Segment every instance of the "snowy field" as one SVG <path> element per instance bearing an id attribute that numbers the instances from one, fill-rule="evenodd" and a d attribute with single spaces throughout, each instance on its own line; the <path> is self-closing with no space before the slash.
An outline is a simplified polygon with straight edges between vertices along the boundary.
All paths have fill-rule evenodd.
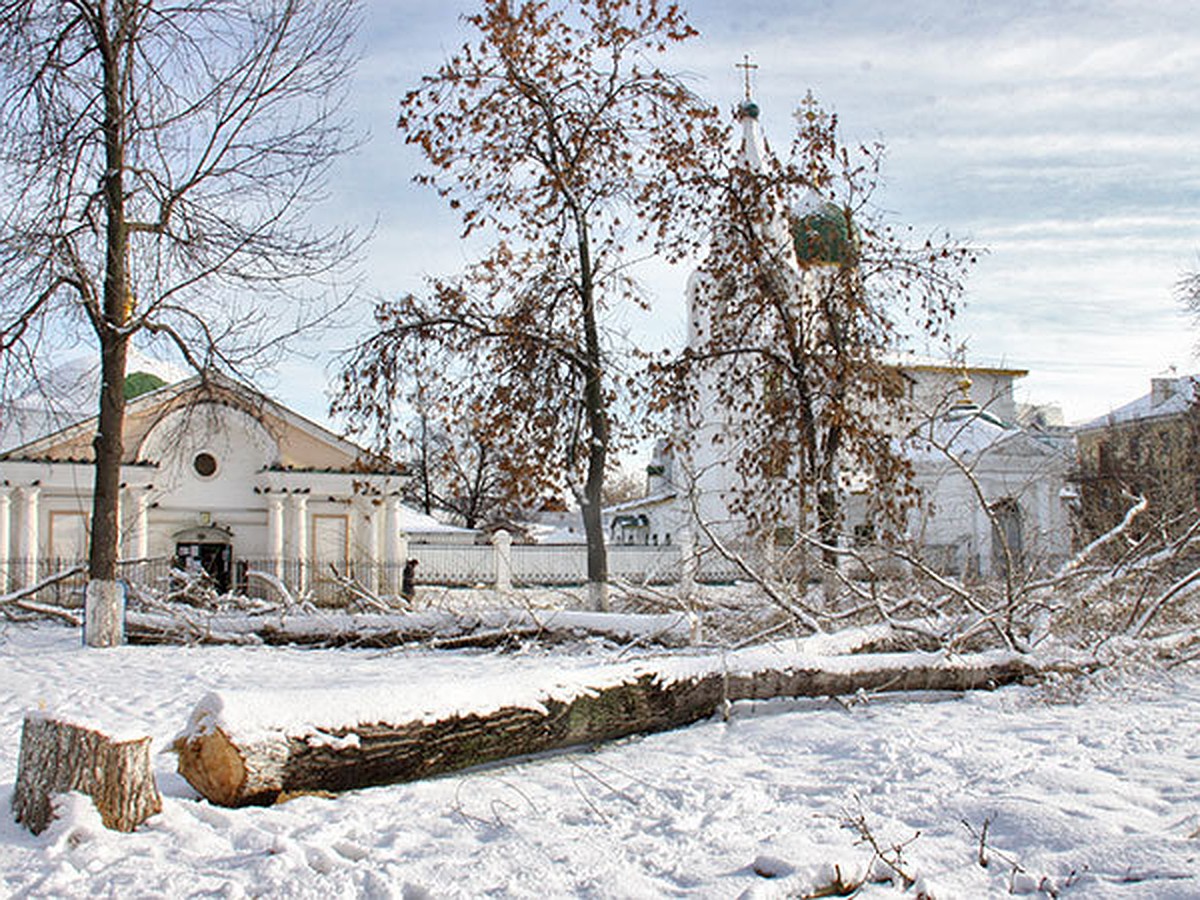
<path id="1" fill-rule="evenodd" d="M 74 897 L 801 897 L 828 884 L 835 872 L 852 880 L 872 864 L 873 851 L 853 822 L 860 821 L 883 850 L 903 844 L 899 866 L 918 881 L 906 891 L 899 880 L 866 885 L 859 897 L 1002 897 L 1010 893 L 1083 898 L 1200 898 L 1200 669 L 1135 669 L 1080 685 L 1011 689 L 965 696 L 901 696 L 850 703 L 782 701 L 737 705 L 729 722 L 711 721 L 673 732 L 405 785 L 328 797 L 302 797 L 273 808 L 225 810 L 198 801 L 166 752 L 155 757 L 166 809 L 131 836 L 105 831 L 87 804 L 69 799 L 58 822 L 37 838 L 12 823 L 9 812 L 23 711 L 40 707 L 122 723 L 129 730 L 152 734 L 160 752 L 182 728 L 195 704 L 206 692 L 254 687 L 302 696 L 304 689 L 338 687 L 431 697 L 443 686 L 530 684 L 580 676 L 615 653 L 598 648 L 564 654 L 157 647 L 83 651 L 76 631 L 61 627 L 0 625 L 0 897 Z"/>

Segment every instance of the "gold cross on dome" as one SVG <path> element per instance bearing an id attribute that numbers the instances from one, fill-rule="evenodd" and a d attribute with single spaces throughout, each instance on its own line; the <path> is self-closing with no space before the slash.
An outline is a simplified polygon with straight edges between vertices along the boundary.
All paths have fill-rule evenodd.
<path id="1" fill-rule="evenodd" d="M 745 95 L 746 102 L 751 100 L 751 71 L 760 67 L 757 64 L 751 63 L 749 55 L 745 53 L 743 63 L 734 64 L 736 68 L 744 69 Z"/>
<path id="2" fill-rule="evenodd" d="M 822 128 L 827 126 L 830 122 L 830 115 L 821 109 L 820 105 L 810 89 L 800 102 L 799 106 L 793 115 L 802 127 L 815 125 Z"/>

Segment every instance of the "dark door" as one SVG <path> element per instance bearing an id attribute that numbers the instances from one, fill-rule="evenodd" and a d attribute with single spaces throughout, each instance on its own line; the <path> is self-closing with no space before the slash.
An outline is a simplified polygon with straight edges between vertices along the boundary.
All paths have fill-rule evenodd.
<path id="1" fill-rule="evenodd" d="M 1020 506 L 1014 498 L 1004 498 L 992 504 L 993 520 L 993 570 L 999 574 L 1004 574 L 1007 565 L 1007 561 L 1004 550 L 1007 546 L 1013 566 L 1019 569 L 1023 560 L 1023 538 Z"/>
<path id="2" fill-rule="evenodd" d="M 176 566 L 185 571 L 203 571 L 211 578 L 218 593 L 228 593 L 231 587 L 232 561 L 231 545 L 222 543 L 178 543 L 176 549 Z"/>

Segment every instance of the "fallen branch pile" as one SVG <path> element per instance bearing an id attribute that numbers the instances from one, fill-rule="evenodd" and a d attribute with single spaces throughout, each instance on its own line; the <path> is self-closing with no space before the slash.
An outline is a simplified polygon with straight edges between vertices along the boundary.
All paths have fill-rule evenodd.
<path id="1" fill-rule="evenodd" d="M 837 658 L 818 664 L 810 659 L 792 666 L 763 665 L 762 650 L 726 658 L 685 659 L 686 668 L 677 675 L 627 666 L 597 671 L 597 684 L 564 697 L 544 697 L 476 712 L 459 710 L 431 721 L 418 715 L 381 711 L 376 721 L 353 723 L 330 721 L 273 727 L 270 722 L 255 721 L 242 737 L 238 728 L 238 695 L 210 695 L 194 710 L 188 728 L 175 742 L 181 774 L 208 800 L 226 806 L 269 804 L 294 793 L 344 790 L 419 779 L 508 758 L 680 727 L 726 711 L 734 701 L 854 694 L 861 691 L 964 690 L 993 687 L 1037 676 L 1039 669 L 1023 657 L 1009 653 L 952 659 L 922 654 Z M 335 699 L 326 705 L 309 696 L 310 709 L 341 709 Z M 288 708 L 283 697 L 272 708 Z"/>

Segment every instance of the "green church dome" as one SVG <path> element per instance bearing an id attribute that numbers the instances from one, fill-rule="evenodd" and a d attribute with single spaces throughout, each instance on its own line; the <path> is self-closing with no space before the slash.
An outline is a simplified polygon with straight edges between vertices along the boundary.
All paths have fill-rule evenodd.
<path id="1" fill-rule="evenodd" d="M 797 258 L 801 266 L 826 265 L 838 265 L 852 260 L 855 254 L 857 239 L 843 209 L 833 202 L 825 201 L 814 207 L 793 215 L 791 228 Z"/>
<path id="2" fill-rule="evenodd" d="M 140 395 L 164 386 L 167 382 L 154 374 L 142 371 L 138 371 L 128 374 L 124 383 L 124 396 L 126 400 L 131 400 Z"/>

